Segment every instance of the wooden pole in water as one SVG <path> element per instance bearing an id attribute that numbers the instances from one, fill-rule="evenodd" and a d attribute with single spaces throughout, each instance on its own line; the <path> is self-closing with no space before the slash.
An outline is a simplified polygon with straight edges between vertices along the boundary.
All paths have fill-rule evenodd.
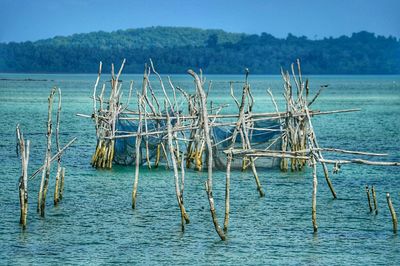
<path id="1" fill-rule="evenodd" d="M 132 195 L 132 208 L 135 209 L 136 207 L 136 199 L 138 184 L 139 175 L 139 171 L 141 160 L 141 143 L 142 135 L 141 137 L 142 127 L 142 116 L 141 107 L 143 99 L 141 95 L 139 93 L 138 95 L 138 102 L 139 120 L 136 139 L 136 143 L 135 144 L 136 148 L 136 152 L 135 157 L 136 155 L 135 175 L 133 188 Z"/>
<path id="2" fill-rule="evenodd" d="M 214 203 L 212 191 L 212 176 L 213 158 L 213 154 L 212 145 L 210 137 L 209 121 L 208 116 L 206 102 L 206 96 L 202 86 L 202 82 L 199 78 L 197 74 L 191 70 L 188 70 L 188 73 L 193 77 L 195 81 L 198 94 L 200 96 L 201 108 L 201 112 L 203 123 L 203 132 L 206 143 L 208 158 L 207 162 L 208 172 L 208 178 L 205 184 L 206 190 L 208 196 L 211 214 L 215 229 L 218 234 L 222 240 L 226 240 L 226 237 L 223 231 L 219 225 Z"/>
<path id="3" fill-rule="evenodd" d="M 97 98 L 96 94 L 98 84 L 101 76 L 102 67 L 102 63 L 100 60 L 98 74 L 94 87 L 93 92 L 93 117 L 95 121 L 96 133 L 97 139 L 99 136 L 99 128 L 98 117 L 97 102 Z M 100 109 L 102 109 L 102 100 L 104 89 L 105 88 L 103 85 L 102 95 L 101 93 L 100 100 Z"/>
<path id="4" fill-rule="evenodd" d="M 316 148 L 320 163 L 322 164 L 325 178 L 326 181 L 334 199 L 336 199 L 337 195 L 335 191 L 332 183 L 329 177 L 329 171 L 324 161 L 323 163 L 323 158 L 321 150 L 319 147 L 316 137 L 314 129 L 312 124 L 309 110 L 306 104 L 304 107 L 306 114 L 308 122 L 310 133 L 310 137 L 311 141 L 309 142 L 311 147 Z"/>
<path id="5" fill-rule="evenodd" d="M 65 170 L 65 167 L 62 167 L 61 170 L 60 186 L 59 189 L 59 200 L 62 200 L 63 196 L 64 188 Z"/>
<path id="6" fill-rule="evenodd" d="M 230 148 L 234 148 L 236 140 L 237 134 L 240 133 L 242 141 L 242 145 L 243 149 L 251 149 L 251 145 L 248 134 L 248 131 L 246 127 L 245 112 L 245 106 L 246 98 L 249 93 L 249 86 L 247 80 L 248 72 L 246 72 L 246 80 L 245 84 L 243 88 L 241 101 L 240 105 L 233 93 L 233 90 L 231 86 L 231 94 L 239 108 L 239 113 L 237 122 L 236 122 L 234 130 L 232 134 L 232 138 Z M 250 157 L 250 163 L 255 181 L 256 181 L 257 189 L 261 197 L 265 196 L 258 175 L 257 171 L 255 166 L 254 157 Z M 242 166 L 246 166 L 246 161 L 244 156 Z"/>
<path id="7" fill-rule="evenodd" d="M 376 194 L 375 188 L 376 187 L 372 186 L 372 193 L 374 205 L 374 209 L 376 214 L 378 214 L 378 207 L 377 203 Z"/>
<path id="8" fill-rule="evenodd" d="M 26 143 L 26 146 L 21 132 L 20 131 L 19 125 L 17 125 L 16 132 L 18 141 L 18 145 L 20 149 L 21 165 L 22 172 L 19 181 L 19 187 L 20 209 L 20 223 L 25 230 L 27 222 L 28 202 L 28 172 L 27 174 L 28 169 L 29 153 L 30 142 L 29 139 Z"/>
<path id="9" fill-rule="evenodd" d="M 369 187 L 367 186 L 366 185 L 366 190 L 368 202 L 369 207 L 370 211 L 371 213 L 373 209 L 372 208 L 371 202 L 370 195 Z"/>
<path id="10" fill-rule="evenodd" d="M 386 196 L 389 209 L 392 217 L 393 227 L 393 232 L 396 233 L 397 233 L 397 227 L 398 223 L 397 220 L 397 216 L 392 203 L 391 198 L 389 193 L 387 193 Z"/>
<path id="11" fill-rule="evenodd" d="M 316 160 L 314 156 L 314 154 L 312 158 L 313 174 L 313 183 L 312 202 L 312 220 L 314 233 L 316 233 L 318 229 L 316 218 L 316 205 L 317 187 L 318 183 L 317 176 L 317 169 Z"/>
<path id="12" fill-rule="evenodd" d="M 226 180 L 225 199 L 225 212 L 224 225 L 224 229 L 223 227 L 224 232 L 227 232 L 228 228 L 229 221 L 230 203 L 230 181 L 231 169 L 231 165 L 233 157 L 232 152 L 229 152 L 227 155 L 226 176 Z"/>
<path id="13" fill-rule="evenodd" d="M 172 129 L 171 122 L 169 114 L 169 109 L 170 108 L 166 108 L 167 119 L 168 141 L 168 145 L 174 172 L 176 196 L 177 200 L 181 213 L 181 227 L 183 232 L 185 227 L 185 222 L 188 223 L 190 222 L 188 214 L 186 212 L 183 202 L 183 196 L 182 196 L 179 184 L 179 175 L 177 163 L 177 159 L 175 154 L 175 150 L 173 144 L 172 133 Z M 167 107 L 167 100 L 165 100 L 165 106 Z"/>
<path id="14" fill-rule="evenodd" d="M 43 169 L 41 182 L 39 191 L 38 204 L 37 210 L 43 218 L 45 215 L 45 206 L 46 198 L 48 187 L 50 175 L 51 152 L 51 146 L 52 124 L 52 114 L 53 98 L 56 91 L 55 87 L 50 91 L 50 95 L 48 99 L 48 111 L 47 134 L 47 146 L 45 158 L 45 168 Z"/>
<path id="15" fill-rule="evenodd" d="M 59 195 L 59 187 L 61 171 L 61 154 L 60 154 L 57 159 L 57 171 L 55 183 L 54 196 L 54 205 L 56 206 L 60 200 Z M 61 90 L 59 87 L 58 92 L 58 108 L 57 112 L 56 131 L 56 144 L 57 152 L 60 153 L 60 148 L 59 131 L 60 125 L 61 105 Z"/>

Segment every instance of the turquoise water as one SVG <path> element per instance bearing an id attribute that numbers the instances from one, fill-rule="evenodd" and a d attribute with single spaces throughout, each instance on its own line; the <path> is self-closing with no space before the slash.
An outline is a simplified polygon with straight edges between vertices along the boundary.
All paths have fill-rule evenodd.
<path id="1" fill-rule="evenodd" d="M 185 184 L 185 205 L 191 220 L 184 233 L 180 232 L 180 214 L 175 195 L 173 174 L 162 167 L 150 171 L 142 167 L 139 183 L 137 210 L 131 210 L 131 195 L 134 173 L 134 167 L 115 167 L 111 170 L 98 170 L 91 168 L 89 162 L 95 147 L 95 133 L 93 123 L 88 119 L 76 117 L 76 113 L 90 113 L 92 106 L 91 95 L 96 75 L 56 75 L 0 74 L 0 79 L 6 78 L 15 80 L 0 80 L 0 160 L 0 264 L 101 264 L 118 263 L 147 264 L 282 264 L 286 265 L 297 264 L 353 264 L 362 265 L 373 264 L 400 265 L 400 237 L 393 234 L 390 214 L 387 207 L 385 193 L 390 191 L 395 208 L 400 216 L 400 169 L 393 167 L 376 167 L 357 165 L 343 165 L 340 173 L 331 176 L 339 198 L 333 201 L 320 169 L 317 202 L 318 234 L 313 234 L 311 219 L 312 178 L 310 169 L 300 173 L 282 173 L 278 170 L 265 170 L 259 173 L 267 197 L 259 198 L 251 173 L 235 171 L 232 175 L 230 228 L 227 242 L 220 241 L 214 230 L 209 211 L 208 202 L 203 184 L 207 174 L 188 171 Z M 312 95 L 322 84 L 330 84 L 312 108 L 324 110 L 362 108 L 362 112 L 315 117 L 314 126 L 321 146 L 390 153 L 384 160 L 400 161 L 400 76 L 310 76 Z M 26 138 L 31 140 L 30 173 L 36 170 L 43 162 L 46 138 L 47 95 L 53 86 L 61 87 L 63 94 L 62 132 L 61 141 L 64 145 L 75 136 L 79 139 L 66 153 L 63 160 L 66 171 L 64 198 L 58 207 L 53 207 L 54 174 L 51 179 L 45 220 L 36 213 L 37 194 L 40 182 L 39 177 L 29 182 L 29 209 L 27 230 L 23 231 L 19 224 L 18 181 L 21 167 L 15 153 L 15 125 L 19 122 Z M 265 91 L 269 86 L 282 104 L 282 83 L 279 76 L 250 76 L 250 82 L 256 99 L 257 111 L 273 111 L 272 105 Z M 210 98 L 216 103 L 230 102 L 227 80 L 242 80 L 243 76 L 207 76 L 214 83 Z M 215 172 L 214 177 L 214 195 L 221 223 L 223 217 L 225 172 Z M 370 215 L 365 192 L 365 184 L 377 186 L 379 215 Z M 193 88 L 193 83 L 189 76 L 171 76 L 175 84 L 188 89 Z M 124 75 L 122 80 L 136 80 L 136 87 L 140 87 L 141 77 L 137 75 Z M 20 81 L 27 78 L 46 79 L 50 81 Z M 335 158 L 330 154 L 325 154 L 326 158 Z M 237 86 L 238 96 L 241 89 Z"/>

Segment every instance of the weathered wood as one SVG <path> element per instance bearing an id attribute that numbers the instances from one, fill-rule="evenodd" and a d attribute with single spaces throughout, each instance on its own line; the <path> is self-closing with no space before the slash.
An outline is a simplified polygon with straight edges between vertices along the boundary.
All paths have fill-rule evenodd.
<path id="1" fill-rule="evenodd" d="M 368 152 L 356 151 L 346 150 L 334 148 L 319 148 L 318 150 L 322 151 L 331 152 L 341 153 L 348 154 L 360 155 L 373 156 L 386 156 L 389 154 L 383 153 L 376 153 Z"/>
<path id="2" fill-rule="evenodd" d="M 332 183 L 329 177 L 329 172 L 327 167 L 324 161 L 323 162 L 324 159 L 320 150 L 317 150 L 318 157 L 318 161 L 322 164 L 325 178 L 326 181 L 334 199 L 338 198 L 337 197 L 337 196 Z M 308 121 L 308 124 L 310 132 L 309 137 L 311 141 L 310 140 L 310 145 L 318 149 L 320 148 L 319 146 L 316 138 L 314 129 L 312 124 L 309 110 L 306 104 L 304 107 Z"/>
<path id="3" fill-rule="evenodd" d="M 62 167 L 61 170 L 60 184 L 59 191 L 59 199 L 61 200 L 63 199 L 64 189 L 65 172 L 65 167 Z"/>
<path id="4" fill-rule="evenodd" d="M 101 75 L 102 67 L 102 63 L 100 60 L 98 74 L 96 81 L 94 85 L 93 92 L 93 113 L 92 117 L 94 118 L 95 122 L 96 133 L 97 137 L 99 137 L 98 126 L 99 128 L 98 118 L 97 101 L 96 95 L 97 93 L 97 87 L 99 83 Z"/>
<path id="5" fill-rule="evenodd" d="M 387 193 L 386 196 L 389 209 L 391 214 L 393 225 L 393 231 L 396 235 L 397 231 L 397 227 L 398 225 L 397 216 L 395 210 L 392 203 L 391 198 L 389 193 Z"/>
<path id="6" fill-rule="evenodd" d="M 116 129 L 116 122 L 122 110 L 126 110 L 127 106 L 122 106 L 121 102 L 122 92 L 121 88 L 123 84 L 119 84 L 120 80 L 120 76 L 124 67 L 126 60 L 124 59 L 116 76 L 114 72 L 114 66 L 112 63 L 111 72 L 112 77 L 111 82 L 111 90 L 107 110 L 103 110 L 102 106 L 105 87 L 104 86 L 99 97 L 100 105 L 100 110 L 97 110 L 96 103 L 97 100 L 96 95 L 96 89 L 98 81 L 96 80 L 94 91 L 94 101 L 93 105 L 94 111 L 93 117 L 95 121 L 97 134 L 97 142 L 96 149 L 93 155 L 91 163 L 93 167 L 100 168 L 112 168 L 112 163 L 114 155 L 114 140 Z M 100 65 L 98 79 L 100 79 L 101 67 L 101 63 Z M 132 82 L 131 84 L 131 90 L 132 88 Z"/>
<path id="7" fill-rule="evenodd" d="M 223 229 L 225 233 L 228 229 L 229 220 L 230 206 L 230 181 L 231 169 L 231 165 L 233 158 L 232 152 L 227 154 L 226 173 L 226 178 L 225 197 L 225 210 L 224 227 Z"/>
<path id="8" fill-rule="evenodd" d="M 371 202 L 370 195 L 369 187 L 367 186 L 366 185 L 366 190 L 368 202 L 369 207 L 370 211 L 371 213 L 373 209 L 372 208 Z"/>
<path id="9" fill-rule="evenodd" d="M 257 171 L 255 166 L 254 157 L 250 157 L 250 163 L 253 174 L 260 197 L 264 197 L 265 195 L 265 194 L 262 188 L 261 183 L 259 179 Z M 251 144 L 248 135 L 248 133 L 245 122 L 243 120 L 242 126 L 242 130 L 247 149 L 251 149 Z M 245 162 L 242 164 L 245 165 Z"/>
<path id="10" fill-rule="evenodd" d="M 45 215 L 45 205 L 48 187 L 50 175 L 51 155 L 51 147 L 52 125 L 52 115 L 53 97 L 57 89 L 53 88 L 50 93 L 48 100 L 48 110 L 47 133 L 47 145 L 45 159 L 45 166 L 43 169 L 41 182 L 39 191 L 38 202 L 37 210 L 43 218 Z"/>
<path id="11" fill-rule="evenodd" d="M 172 163 L 174 173 L 175 181 L 175 188 L 177 201 L 180 209 L 181 215 L 181 227 L 183 232 L 185 227 L 185 222 L 188 223 L 190 222 L 189 216 L 186 212 L 183 202 L 183 196 L 180 192 L 184 189 L 180 189 L 179 180 L 179 172 L 177 164 L 177 160 L 173 143 L 172 128 L 171 121 L 169 117 L 169 108 L 166 108 L 167 118 L 168 140 L 168 145 Z"/>
<path id="12" fill-rule="evenodd" d="M 136 162 L 135 163 L 135 172 L 134 183 L 132 193 L 132 209 L 136 209 L 136 200 L 138 184 L 139 176 L 139 172 L 141 161 L 141 148 L 140 150 L 142 135 L 141 137 L 142 126 L 141 105 L 143 100 L 142 96 L 138 94 L 138 100 L 139 120 L 139 124 L 137 130 L 138 135 L 137 135 L 136 139 L 135 148 L 136 148 L 135 157 Z"/>
<path id="13" fill-rule="evenodd" d="M 265 113 L 253 113 L 250 115 L 245 114 L 244 116 L 246 119 L 253 118 L 253 121 L 274 120 L 281 118 L 285 118 L 290 116 L 295 117 L 300 117 L 306 114 L 303 112 L 292 113 L 284 112 L 278 112 L 280 113 L 272 112 L 267 112 Z M 311 117 L 316 116 L 322 115 L 343 113 L 356 112 L 361 111 L 361 109 L 357 108 L 347 109 L 327 111 L 309 110 Z M 237 118 L 240 116 L 237 114 L 210 114 L 208 118 Z M 163 120 L 167 119 L 165 115 L 148 115 L 148 118 L 154 120 Z M 181 119 L 197 119 L 199 116 L 190 115 L 181 116 Z M 133 115 L 138 115 L 138 111 L 125 111 L 120 114 Z M 121 117 L 121 120 L 138 120 L 138 117 Z M 91 118 L 91 116 L 83 114 L 78 113 L 77 116 Z M 174 116 L 170 116 L 171 120 L 178 118 Z M 229 124 L 235 124 L 234 122 Z M 101 118 L 101 116 L 98 117 Z"/>
<path id="14" fill-rule="evenodd" d="M 29 157 L 30 141 L 27 139 L 26 144 L 18 124 L 16 128 L 16 133 L 18 142 L 17 144 L 19 148 L 19 152 L 21 160 L 21 175 L 19 179 L 19 188 L 20 210 L 20 223 L 25 230 L 27 224 L 28 202 L 28 167 Z"/>
<path id="15" fill-rule="evenodd" d="M 54 195 L 54 203 L 55 207 L 59 203 L 60 199 L 59 193 L 60 189 L 61 171 L 61 167 L 59 164 L 57 167 L 57 171 L 55 180 Z"/>
<path id="16" fill-rule="evenodd" d="M 372 193 L 374 205 L 375 214 L 378 214 L 378 207 L 376 195 L 376 191 L 374 186 L 372 186 Z"/>
<path id="17" fill-rule="evenodd" d="M 361 164 L 379 166 L 400 166 L 400 162 L 390 162 L 376 161 L 372 161 L 360 159 L 356 159 L 338 160 L 320 159 L 319 160 L 319 161 L 324 163 L 331 164 L 340 164 L 338 165 L 345 164 L 353 164 L 351 163 L 357 164 Z"/>
<path id="18" fill-rule="evenodd" d="M 239 109 L 239 113 L 234 130 L 232 134 L 231 143 L 229 147 L 231 149 L 233 149 L 235 145 L 237 135 L 239 132 L 242 140 L 242 144 L 243 150 L 251 149 L 251 145 L 248 134 L 248 130 L 246 127 L 245 112 L 246 98 L 250 93 L 250 89 L 247 80 L 248 74 L 248 70 L 246 73 L 245 85 L 243 86 L 241 102 L 239 103 L 235 97 L 233 92 L 233 88 L 231 85 L 231 94 L 235 101 Z M 257 189 L 262 198 L 265 194 L 262 188 L 258 175 L 255 165 L 254 158 L 250 157 L 250 163 L 254 178 L 255 178 Z M 242 170 L 244 170 L 246 166 L 247 157 L 243 157 L 242 166 Z M 251 117 L 251 113 L 252 104 L 248 107 L 247 114 Z"/>
<path id="19" fill-rule="evenodd" d="M 211 215 L 215 229 L 222 241 L 227 239 L 223 231 L 219 225 L 214 203 L 214 200 L 212 190 L 212 178 L 213 156 L 213 151 L 211 142 L 209 125 L 209 121 L 206 104 L 206 96 L 203 89 L 202 84 L 197 74 L 191 70 L 188 70 L 188 73 L 194 78 L 198 95 L 199 95 L 201 104 L 201 112 L 203 123 L 203 131 L 207 149 L 208 158 L 207 162 L 208 174 L 208 178 L 206 182 L 205 181 L 205 186 L 209 201 Z"/>
<path id="20" fill-rule="evenodd" d="M 312 221 L 314 233 L 316 233 L 318 229 L 316 217 L 316 213 L 317 189 L 318 184 L 317 175 L 317 168 L 316 161 L 314 157 L 312 157 L 313 176 L 313 183 L 312 202 Z"/>
<path id="21" fill-rule="evenodd" d="M 66 149 L 70 147 L 77 139 L 77 137 L 75 137 L 67 144 L 56 154 L 50 159 L 50 162 L 52 162 L 60 156 L 66 151 Z M 46 164 L 44 164 L 32 174 L 29 178 L 29 179 L 33 179 L 36 175 L 46 167 Z"/>
<path id="22" fill-rule="evenodd" d="M 60 129 L 61 111 L 62 97 L 61 90 L 62 89 L 58 88 L 58 105 L 56 123 L 56 145 L 57 153 L 60 153 Z M 59 198 L 59 186 L 61 171 L 61 154 L 60 154 L 57 159 L 57 172 L 55 180 L 54 199 L 54 205 L 57 205 L 60 199 Z M 100 68 L 99 72 L 100 74 L 101 70 Z"/>
<path id="23" fill-rule="evenodd" d="M 322 90 L 318 91 L 315 97 L 309 102 L 309 80 L 304 81 L 301 72 L 300 61 L 291 65 L 291 73 L 281 70 L 284 86 L 284 98 L 287 110 L 279 112 L 277 104 L 270 90 L 268 90 L 276 112 L 268 113 L 253 113 L 255 101 L 250 89 L 247 70 L 242 92 L 241 103 L 235 96 L 233 88 L 234 82 L 230 82 L 230 90 L 233 101 L 239 109 L 237 114 L 218 114 L 224 105 L 220 104 L 215 107 L 215 102 L 206 102 L 212 83 L 208 83 L 208 91 L 204 90 L 205 79 L 191 70 L 187 71 L 195 80 L 196 94 L 190 94 L 173 84 L 168 76 L 168 82 L 173 94 L 173 99 L 169 97 L 161 77 L 155 69 L 153 62 L 150 59 L 150 64 L 145 66 L 142 88 L 142 93 L 138 99 L 138 107 L 136 111 L 127 108 L 130 96 L 125 107 L 121 103 L 122 89 L 119 79 L 125 60 L 117 76 L 112 72 L 112 89 L 109 101 L 103 101 L 104 87 L 100 96 L 96 97 L 95 88 L 93 98 L 96 112 L 95 120 L 98 119 L 100 133 L 92 165 L 99 167 L 112 167 L 114 140 L 122 138 L 136 137 L 136 161 L 135 176 L 132 194 L 132 208 L 135 208 L 140 166 L 145 159 L 150 169 L 150 155 L 153 148 L 157 152 L 153 164 L 158 166 L 162 154 L 168 166 L 170 161 L 174 172 L 176 198 L 181 212 L 182 231 L 185 223 L 189 222 L 183 202 L 184 182 L 185 177 L 184 166 L 186 158 L 186 167 L 201 170 L 207 165 L 207 179 L 205 186 L 210 207 L 211 217 L 216 231 L 221 239 L 225 241 L 229 223 L 231 164 L 234 156 L 242 160 L 242 171 L 251 166 L 260 196 L 264 196 L 254 161 L 260 157 L 282 158 L 281 170 L 289 170 L 289 163 L 292 171 L 301 171 L 308 161 L 313 169 L 312 214 L 313 230 L 317 233 L 316 202 L 318 181 L 317 176 L 317 164 L 321 163 L 326 181 L 334 198 L 337 196 L 330 179 L 327 164 L 335 163 L 334 172 L 339 169 L 341 164 L 352 163 L 399 166 L 398 162 L 374 162 L 360 159 L 332 160 L 324 159 L 322 152 L 338 153 L 371 156 L 383 156 L 387 154 L 355 151 L 319 147 L 311 119 L 315 116 L 360 111 L 356 109 L 322 111 L 309 109 Z M 212 167 L 219 167 L 225 165 L 215 156 L 222 143 L 227 146 L 226 154 L 225 215 L 223 231 L 219 225 L 213 196 Z M 252 137 L 255 130 L 268 132 L 279 131 L 283 133 L 263 149 L 253 149 Z M 162 110 L 152 87 L 151 73 L 155 74 L 161 87 L 166 107 Z M 116 123 L 118 119 L 131 121 L 139 125 L 137 132 L 123 131 L 116 131 Z M 212 127 L 231 127 L 233 134 L 222 140 L 212 139 Z M 270 121 L 273 120 L 280 121 L 280 128 L 261 128 L 254 124 L 259 121 Z M 282 150 L 277 151 L 270 149 L 277 140 L 282 140 Z M 142 149 L 141 143 L 144 137 L 146 157 L 141 158 Z M 180 91 L 183 101 L 178 103 L 176 90 Z M 108 110 L 103 110 L 103 102 L 108 105 Z M 100 101 L 100 107 L 97 111 L 96 101 Z M 241 144 L 236 143 L 236 138 L 241 138 Z M 150 121 L 157 125 L 150 128 Z M 181 150 L 184 144 L 186 153 Z M 155 138 L 158 142 L 154 143 Z"/>

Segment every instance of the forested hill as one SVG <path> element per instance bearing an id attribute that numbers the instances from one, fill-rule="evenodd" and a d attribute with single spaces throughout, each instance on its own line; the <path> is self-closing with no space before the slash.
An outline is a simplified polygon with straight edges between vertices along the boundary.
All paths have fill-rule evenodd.
<path id="1" fill-rule="evenodd" d="M 372 33 L 364 32 L 353 33 L 351 37 L 344 36 L 336 38 L 327 38 L 319 40 L 310 40 L 305 37 L 297 37 L 290 34 L 285 39 L 280 39 L 268 34 L 254 35 L 231 33 L 220 30 L 207 30 L 179 27 L 151 27 L 151 28 L 120 30 L 109 33 L 100 31 L 86 34 L 76 34 L 66 37 L 56 37 L 35 42 L 9 43 L 0 43 L 0 72 L 36 72 L 59 73 L 93 73 L 97 71 L 99 61 L 103 61 L 106 71 L 111 62 L 120 63 L 124 57 L 127 61 L 125 72 L 134 73 L 142 73 L 144 64 L 150 57 L 154 61 L 159 72 L 168 73 L 185 73 L 188 68 L 198 69 L 202 68 L 205 73 L 223 74 L 228 73 L 242 73 L 247 66 L 253 74 L 279 74 L 281 66 L 286 67 L 297 58 L 301 59 L 303 72 L 310 74 L 400 74 L 400 41 L 393 37 L 376 36 Z"/>

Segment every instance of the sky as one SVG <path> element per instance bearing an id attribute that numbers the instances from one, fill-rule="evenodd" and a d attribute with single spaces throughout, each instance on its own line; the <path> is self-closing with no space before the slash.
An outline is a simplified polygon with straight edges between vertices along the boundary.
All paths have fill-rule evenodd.
<path id="1" fill-rule="evenodd" d="M 229 0 L 163 0 L 140 1 L 134 0 L 0 0 L 0 42 L 21 41 L 34 41 L 40 39 L 49 38 L 59 35 L 65 36 L 77 33 L 84 33 L 101 30 L 106 31 L 112 31 L 122 29 L 156 26 L 185 26 L 208 29 L 221 29 L 230 32 L 257 34 L 265 32 L 281 38 L 286 37 L 289 32 L 297 36 L 306 36 L 311 39 L 319 39 L 325 37 L 346 35 L 363 30 L 386 36 L 390 35 L 400 38 L 400 0 Z"/>

